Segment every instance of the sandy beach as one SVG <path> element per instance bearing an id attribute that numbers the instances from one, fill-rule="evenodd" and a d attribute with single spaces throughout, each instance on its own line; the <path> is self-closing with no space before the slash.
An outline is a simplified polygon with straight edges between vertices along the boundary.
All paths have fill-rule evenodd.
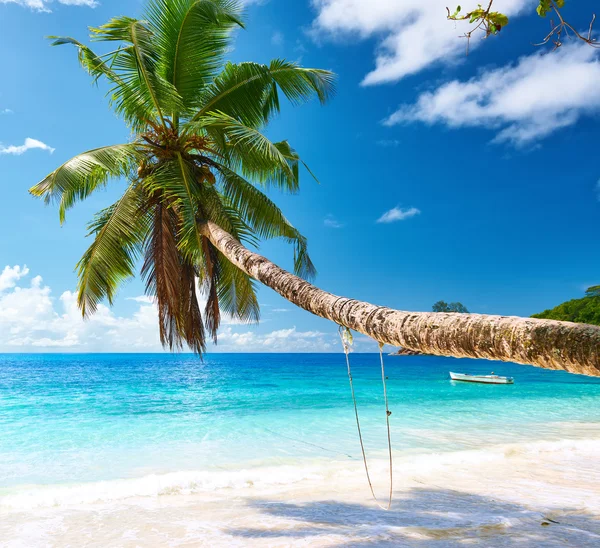
<path id="1" fill-rule="evenodd" d="M 596 465 L 600 439 L 578 441 L 504 445 L 484 451 L 469 451 L 436 455 L 414 455 L 396 458 L 394 502 L 390 512 L 379 509 L 369 495 L 361 463 L 322 462 L 318 464 L 203 474 L 192 472 L 76 487 L 36 489 L 18 496 L 4 498 L 0 531 L 3 547 L 60 546 L 306 546 L 358 547 L 363 546 L 597 546 L 600 541 L 600 476 Z M 386 462 L 380 460 L 372 464 L 378 492 L 385 493 Z M 588 427 L 600 434 L 600 423 Z"/>

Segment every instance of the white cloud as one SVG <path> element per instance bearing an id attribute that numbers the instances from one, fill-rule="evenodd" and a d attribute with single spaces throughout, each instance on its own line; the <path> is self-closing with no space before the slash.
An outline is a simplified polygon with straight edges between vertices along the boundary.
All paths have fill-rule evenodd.
<path id="1" fill-rule="evenodd" d="M 414 105 L 403 105 L 383 123 L 389 125 L 417 121 L 430 124 L 441 123 L 453 128 L 466 127 L 487 127 L 498 131 L 493 142 L 509 142 L 516 146 L 526 145 L 547 136 L 561 128 L 572 125 L 583 115 L 600 113 L 600 64 L 597 50 L 588 46 L 569 45 L 551 53 L 539 53 L 521 58 L 514 64 L 486 72 L 470 80 L 462 82 L 455 80 L 442 85 L 433 91 L 421 94 Z"/>
<path id="2" fill-rule="evenodd" d="M 0 115 L 14 114 L 13 113 L 13 111 L 11 109 L 7 108 L 3 109 L 0 109 Z"/>
<path id="3" fill-rule="evenodd" d="M 404 220 L 416 216 L 422 212 L 418 209 L 414 207 L 404 209 L 399 207 L 395 207 L 387 211 L 375 222 L 380 223 L 390 223 Z"/>
<path id="4" fill-rule="evenodd" d="M 84 321 L 77 305 L 77 297 L 74 292 L 66 291 L 57 299 L 52 296 L 51 288 L 45 284 L 40 276 L 36 276 L 27 281 L 29 270 L 26 266 L 7 266 L 0 274 L 0 352 L 53 351 L 100 352 L 134 352 L 163 351 L 159 341 L 157 310 L 146 296 L 130 298 L 140 304 L 132 314 L 127 316 L 116 315 L 113 310 L 102 304 L 94 315 Z M 295 327 L 279 329 L 266 333 L 261 333 L 259 328 L 254 326 L 238 327 L 234 322 L 225 320 L 219 336 L 219 343 L 216 348 L 210 347 L 210 351 L 261 352 L 292 352 L 337 351 L 335 333 L 324 333 L 317 331 L 298 331 Z"/>
<path id="5" fill-rule="evenodd" d="M 272 311 L 272 312 L 277 313 L 283 313 L 288 312 L 291 310 L 284 308 L 274 308 Z"/>
<path id="6" fill-rule="evenodd" d="M 0 0 L 0 3 L 11 4 L 17 4 L 35 10 L 43 12 L 50 12 L 49 6 L 52 2 L 52 0 Z M 57 0 L 61 4 L 75 6 L 80 6 L 95 7 L 99 5 L 99 2 L 95 0 Z"/>
<path id="7" fill-rule="evenodd" d="M 376 55 L 375 68 L 363 80 L 364 86 L 396 81 L 408 75 L 416 73 L 438 62 L 453 62 L 458 58 L 465 56 L 465 40 L 458 37 L 471 27 L 466 23 L 453 23 L 446 19 L 448 0 L 311 0 L 318 13 L 312 27 L 312 35 L 320 39 L 324 36 L 337 37 L 349 36 L 364 39 L 377 37 L 381 39 Z M 493 8 L 513 17 L 526 6 L 534 7 L 530 0 L 496 0 Z M 475 35 L 471 41 L 471 48 L 477 47 L 483 41 Z"/>
<path id="8" fill-rule="evenodd" d="M 143 304 L 131 317 L 118 317 L 105 305 L 99 306 L 96 314 L 84 322 L 77 306 L 76 295 L 72 292 L 66 291 L 59 297 L 57 306 L 49 288 L 38 275 L 30 280 L 29 286 L 16 285 L 17 279 L 25 276 L 28 272 L 27 268 L 12 267 L 3 271 L 1 278 L 9 281 L 5 291 L 0 294 L 0 348 L 4 351 L 19 351 L 69 348 L 74 350 L 90 352 L 97 351 L 160 351 L 161 347 L 158 338 L 158 328 L 156 307 Z"/>
<path id="9" fill-rule="evenodd" d="M 276 330 L 265 334 L 261 334 L 254 331 L 249 331 L 242 333 L 233 331 L 229 326 L 219 334 L 219 347 L 223 350 L 250 352 L 320 352 L 336 351 L 335 344 L 335 334 L 316 331 L 297 331 L 296 327 Z"/>
<path id="10" fill-rule="evenodd" d="M 130 297 L 126 298 L 126 300 L 129 300 L 145 304 L 153 304 L 155 300 L 151 297 L 146 295 L 140 295 L 142 296 Z"/>
<path id="11" fill-rule="evenodd" d="M 0 3 L 12 3 L 20 5 L 41 11 L 49 11 L 45 8 L 46 0 L 0 0 Z"/>
<path id="12" fill-rule="evenodd" d="M 0 292 L 15 287 L 17 281 L 28 274 L 29 270 L 26 265 L 22 267 L 18 265 L 11 267 L 7 265 L 4 269 L 0 275 Z"/>
<path id="13" fill-rule="evenodd" d="M 82 6 L 95 7 L 99 5 L 99 2 L 96 0 L 58 0 L 59 2 L 60 3 L 65 5 Z"/>
<path id="14" fill-rule="evenodd" d="M 325 217 L 324 222 L 324 226 L 331 228 L 343 228 L 345 225 L 337 220 L 332 214 L 329 214 Z"/>
<path id="15" fill-rule="evenodd" d="M 21 155 L 27 151 L 33 149 L 40 149 L 48 151 L 52 154 L 55 150 L 55 149 L 40 141 L 35 139 L 30 138 L 26 138 L 23 145 L 18 146 L 14 145 L 4 146 L 0 145 L 0 154 L 4 154 Z"/>

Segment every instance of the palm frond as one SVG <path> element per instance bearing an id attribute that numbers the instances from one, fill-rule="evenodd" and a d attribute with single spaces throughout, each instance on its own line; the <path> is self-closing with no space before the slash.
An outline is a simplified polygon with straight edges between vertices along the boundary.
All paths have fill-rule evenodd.
<path id="1" fill-rule="evenodd" d="M 335 85 L 336 77 L 334 73 L 326 70 L 300 67 L 297 63 L 291 62 L 281 59 L 274 59 L 269 66 L 269 70 L 274 80 L 289 101 L 296 105 L 302 104 L 310 100 L 316 95 L 321 104 L 325 104 L 330 97 L 335 93 Z"/>
<path id="2" fill-rule="evenodd" d="M 241 322 L 254 323 L 258 322 L 260 318 L 260 307 L 256 293 L 255 281 L 242 271 L 236 267 L 223 255 L 219 252 L 217 252 L 220 269 L 220 276 L 217 290 L 220 309 L 233 318 Z"/>
<path id="3" fill-rule="evenodd" d="M 266 186 L 274 185 L 283 190 L 290 192 L 296 192 L 299 187 L 297 163 L 298 158 L 285 143 L 275 144 L 259 131 L 242 123 L 228 115 L 220 112 L 214 112 L 209 115 L 204 116 L 196 122 L 187 124 L 186 129 L 205 132 L 214 143 L 217 151 L 229 168 L 240 172 L 246 177 L 250 178 Z"/>
<path id="4" fill-rule="evenodd" d="M 46 204 L 58 201 L 60 221 L 64 222 L 66 211 L 78 201 L 87 198 L 93 191 L 107 183 L 110 179 L 129 175 L 131 171 L 143 158 L 142 145 L 134 144 L 122 144 L 103 147 L 91 150 L 74 157 L 66 162 L 30 189 L 30 193 L 35 196 L 43 198 Z"/>
<path id="5" fill-rule="evenodd" d="M 258 239 L 255 233 L 249 225 L 245 221 L 238 210 L 231 206 L 228 200 L 212 185 L 206 185 L 202 190 L 201 196 L 202 196 L 199 208 L 199 222 L 209 220 L 219 225 L 241 242 L 254 246 L 258 246 Z"/>
<path id="6" fill-rule="evenodd" d="M 202 182 L 200 181 L 194 165 L 186 160 L 181 153 L 177 153 L 172 161 L 167 162 L 158 168 L 153 175 L 144 180 L 144 184 L 150 193 L 158 193 L 164 196 L 176 210 L 179 218 L 178 248 L 187 255 L 187 260 L 193 264 L 198 264 L 202 251 L 202 236 L 198 227 L 198 205 L 201 199 Z"/>
<path id="7" fill-rule="evenodd" d="M 150 176 L 144 180 L 144 185 L 149 194 L 157 193 L 165 196 L 176 210 L 180 220 L 178 239 L 179 249 L 192 264 L 199 264 L 203 250 L 202 237 L 198 224 L 208 219 L 217 223 L 237 238 L 248 243 L 255 243 L 250 230 L 238 217 L 236 212 L 225 206 L 213 185 L 206 181 L 204 172 L 185 158 L 178 152 L 175 160 L 166 163 L 161 166 Z"/>
<path id="8" fill-rule="evenodd" d="M 182 293 L 180 313 L 181 326 L 179 330 L 180 337 L 189 347 L 193 352 L 200 356 L 206 351 L 206 338 L 202 315 L 196 292 L 197 284 L 195 267 L 185 262 L 182 267 L 181 288 Z"/>
<path id="9" fill-rule="evenodd" d="M 299 276 L 311 279 L 316 276 L 316 270 L 308 253 L 306 238 L 288 221 L 276 204 L 258 189 L 236 173 L 223 167 L 219 181 L 224 195 L 233 208 L 256 233 L 260 239 L 283 238 L 294 246 L 294 272 Z"/>
<path id="10" fill-rule="evenodd" d="M 203 96 L 203 105 L 194 116 L 193 121 L 213 112 L 222 112 L 240 121 L 249 127 L 258 128 L 266 124 L 273 114 L 279 113 L 279 104 L 278 89 L 282 91 L 287 98 L 295 104 L 305 102 L 316 96 L 323 104 L 335 91 L 335 75 L 329 71 L 301 67 L 297 64 L 277 59 L 266 65 L 248 62 L 239 64 L 227 63 L 222 72 L 206 90 Z"/>
<path id="11" fill-rule="evenodd" d="M 205 350 L 205 337 L 201 314 L 196 295 L 196 271 L 191 264 L 183 260 L 178 249 L 177 235 L 179 231 L 179 218 L 174 208 L 166 201 L 158 197 L 153 206 L 150 236 L 146 242 L 142 275 L 146 282 L 146 293 L 156 298 L 159 320 L 159 332 L 161 343 L 173 350 L 182 349 L 184 341 L 199 355 Z"/>
<path id="12" fill-rule="evenodd" d="M 155 102 L 143 80 L 141 71 L 137 74 L 121 70 L 121 65 L 126 64 L 129 68 L 136 63 L 136 56 L 132 45 L 121 45 L 115 50 L 103 55 L 97 55 L 91 48 L 72 38 L 51 36 L 53 46 L 68 44 L 73 45 L 78 49 L 78 55 L 81 66 L 92 76 L 94 84 L 102 77 L 106 78 L 111 85 L 108 93 L 110 104 L 134 131 L 142 131 L 158 117 Z M 177 104 L 177 98 L 170 89 L 165 94 L 169 96 L 171 103 Z"/>
<path id="13" fill-rule="evenodd" d="M 127 17 L 116 17 L 100 27 L 90 29 L 92 41 L 120 42 L 125 45 L 108 56 L 110 68 L 119 78 L 116 86 L 111 90 L 113 99 L 124 114 L 128 113 L 130 104 L 135 106 L 141 103 L 152 116 L 144 120 L 132 120 L 137 128 L 139 123 L 146 125 L 158 118 L 164 127 L 166 123 L 165 119 L 168 113 L 180 111 L 183 107 L 182 101 L 175 87 L 161 76 L 158 70 L 159 56 L 154 43 L 155 36 L 145 22 Z"/>
<path id="14" fill-rule="evenodd" d="M 177 217 L 173 210 L 158 199 L 152 210 L 150 235 L 146 242 L 144 252 L 144 260 L 141 271 L 142 276 L 146 283 L 146 294 L 156 298 L 159 320 L 159 332 L 161 343 L 172 348 L 181 348 L 181 341 L 178 335 L 178 318 L 180 313 L 181 275 L 181 263 L 177 248 Z"/>
<path id="15" fill-rule="evenodd" d="M 100 301 L 106 297 L 111 305 L 117 289 L 122 282 L 133 275 L 136 261 L 147 233 L 148 225 L 143 208 L 143 197 L 138 185 L 131 184 L 121 198 L 113 205 L 99 212 L 89 227 L 90 231 L 89 235 L 94 236 L 94 240 L 77 265 L 78 281 L 78 304 L 85 318 L 95 312 Z"/>
<path id="16" fill-rule="evenodd" d="M 201 90 L 215 78 L 217 70 L 221 67 L 230 42 L 232 29 L 236 26 L 242 27 L 240 3 L 229 0 L 150 0 L 146 9 L 147 17 L 151 24 L 154 36 L 154 43 L 158 53 L 160 75 L 174 86 L 181 97 L 186 111 L 200 106 Z"/>
<path id="17" fill-rule="evenodd" d="M 217 344 L 217 336 L 221 318 L 218 293 L 221 276 L 221 267 L 216 249 L 208 239 L 204 236 L 203 241 L 203 247 L 204 269 L 205 275 L 202 289 L 207 297 L 204 315 L 204 323 L 212 338 L 214 343 Z"/>
<path id="18" fill-rule="evenodd" d="M 104 59 L 105 55 L 101 56 L 97 55 L 92 49 L 79 41 L 71 37 L 51 36 L 46 37 L 52 40 L 51 46 L 70 45 L 77 47 L 79 60 L 81 65 L 90 75 L 94 77 L 93 82 L 96 83 L 103 76 L 113 82 L 120 81 L 118 77 Z"/>
<path id="19" fill-rule="evenodd" d="M 274 145 L 287 160 L 293 171 L 295 179 L 299 181 L 299 169 L 298 171 L 299 164 L 302 164 L 309 174 L 316 182 L 320 184 L 318 179 L 314 173 L 309 167 L 301 158 L 296 151 L 292 148 L 287 140 L 274 143 Z"/>

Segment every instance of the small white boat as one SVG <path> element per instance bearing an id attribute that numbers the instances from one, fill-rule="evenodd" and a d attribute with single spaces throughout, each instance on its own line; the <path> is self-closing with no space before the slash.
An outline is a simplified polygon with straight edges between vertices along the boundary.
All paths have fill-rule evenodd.
<path id="1" fill-rule="evenodd" d="M 511 377 L 506 377 L 495 375 L 492 371 L 492 374 L 488 375 L 471 375 L 459 373 L 449 372 L 451 380 L 458 381 L 479 383 L 492 384 L 514 384 L 514 379 Z"/>

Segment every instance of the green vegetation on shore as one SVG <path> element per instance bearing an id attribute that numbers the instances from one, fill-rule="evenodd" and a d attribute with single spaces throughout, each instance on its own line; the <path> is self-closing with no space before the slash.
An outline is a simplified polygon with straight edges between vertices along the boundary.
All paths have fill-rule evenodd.
<path id="1" fill-rule="evenodd" d="M 468 309 L 461 303 L 459 302 L 446 303 L 445 301 L 441 300 L 435 303 L 432 307 L 432 312 L 448 312 L 465 313 L 469 313 Z"/>
<path id="2" fill-rule="evenodd" d="M 579 323 L 584 323 L 596 325 L 600 325 L 600 286 L 596 285 L 587 289 L 584 297 L 579 299 L 573 299 L 563 303 L 551 309 L 546 310 L 540 313 L 532 315 L 533 318 L 558 320 Z"/>

